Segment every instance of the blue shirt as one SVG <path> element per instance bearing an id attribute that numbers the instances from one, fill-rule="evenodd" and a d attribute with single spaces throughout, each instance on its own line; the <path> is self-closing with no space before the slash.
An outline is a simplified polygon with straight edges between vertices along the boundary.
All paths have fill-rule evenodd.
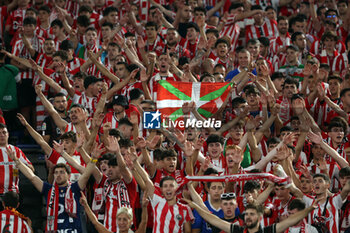
<path id="1" fill-rule="evenodd" d="M 59 206 L 57 222 L 57 229 L 60 230 L 66 230 L 63 232 L 68 233 L 78 233 L 82 232 L 80 217 L 80 210 L 81 206 L 79 202 L 79 200 L 81 196 L 80 191 L 81 191 L 78 185 L 78 182 L 75 182 L 71 184 L 71 190 L 74 196 L 74 198 L 77 204 L 77 218 L 74 218 L 70 217 L 64 209 L 66 191 L 68 186 L 63 187 L 59 187 Z M 50 191 L 53 186 L 54 185 L 44 182 L 42 193 L 45 197 L 47 203 L 47 199 L 49 191 Z"/>
<path id="2" fill-rule="evenodd" d="M 196 210 L 193 210 L 194 218 L 195 216 L 195 221 L 192 225 L 192 229 L 201 229 L 201 233 L 212 233 L 211 225 L 204 220 L 199 214 Z M 213 208 L 209 202 L 210 201 L 205 201 L 204 203 L 210 212 L 220 218 L 224 218 L 224 214 L 222 209 L 217 210 Z"/>
<path id="3" fill-rule="evenodd" d="M 233 78 L 234 77 L 240 73 L 241 71 L 237 68 L 234 70 L 229 72 L 225 78 L 226 83 L 227 82 L 230 82 Z M 255 68 L 252 73 L 255 75 L 257 75 L 256 70 Z"/>

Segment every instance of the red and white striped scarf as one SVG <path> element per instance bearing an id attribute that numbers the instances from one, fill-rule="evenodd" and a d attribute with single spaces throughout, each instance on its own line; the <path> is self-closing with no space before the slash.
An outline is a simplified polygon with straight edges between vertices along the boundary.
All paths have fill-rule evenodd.
<path id="1" fill-rule="evenodd" d="M 269 180 L 275 183 L 290 183 L 290 178 L 288 177 L 278 177 L 269 173 L 249 173 L 245 174 L 235 174 L 231 175 L 215 176 L 187 176 L 186 175 L 184 184 L 190 181 L 194 181 L 213 182 L 233 182 L 242 181 L 255 180 L 259 180 L 264 179 Z"/>
<path id="2" fill-rule="evenodd" d="M 46 232 L 50 233 L 52 232 L 53 233 L 57 231 L 58 209 L 59 211 L 59 188 L 58 186 L 55 182 L 54 184 L 50 190 L 49 189 L 47 200 L 48 200 L 47 205 L 47 219 Z M 71 190 L 71 185 L 69 184 L 66 191 L 65 198 L 65 202 L 64 206 L 65 210 L 70 217 L 72 217 L 76 218 L 77 216 L 77 204 L 74 198 L 74 194 Z"/>

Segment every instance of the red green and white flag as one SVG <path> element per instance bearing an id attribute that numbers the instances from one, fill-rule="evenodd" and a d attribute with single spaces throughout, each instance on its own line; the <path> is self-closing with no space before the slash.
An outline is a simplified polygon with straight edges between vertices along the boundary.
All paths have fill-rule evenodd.
<path id="1" fill-rule="evenodd" d="M 197 110 L 202 116 L 206 118 L 210 118 L 220 108 L 230 92 L 231 86 L 232 88 L 232 83 L 212 83 L 190 82 L 181 82 L 161 80 L 158 82 L 157 97 L 157 108 L 161 112 L 163 117 L 166 116 L 173 121 L 177 120 L 177 119 L 183 115 L 182 109 L 181 108 L 184 103 L 193 101 L 196 104 Z"/>

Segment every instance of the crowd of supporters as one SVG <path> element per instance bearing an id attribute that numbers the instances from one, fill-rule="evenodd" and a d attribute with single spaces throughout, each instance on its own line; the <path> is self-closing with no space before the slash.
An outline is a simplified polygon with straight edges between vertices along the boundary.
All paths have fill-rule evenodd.
<path id="1" fill-rule="evenodd" d="M 45 232 L 70 233 L 103 232 L 206 233 L 231 232 L 350 233 L 350 128 L 350 8 L 347 0 L 94 0 L 4 0 L 0 9 L 0 150 L 0 194 L 3 204 L 0 225 L 0 232 L 33 232 L 30 219 L 16 211 L 19 205 L 18 172 L 23 173 L 46 199 L 46 215 Z M 211 83 L 213 88 L 221 83 L 230 83 L 225 101 L 215 100 L 218 108 L 210 114 L 211 118 L 222 123 L 220 127 L 162 127 L 158 129 L 147 129 L 144 123 L 144 112 L 159 112 L 161 80 L 171 83 Z M 47 181 L 34 174 L 35 169 L 20 148 L 9 144 L 10 133 L 18 130 L 20 124 L 23 129 L 22 137 L 33 139 L 44 151 L 48 174 Z M 180 119 L 207 120 L 198 98 L 182 100 L 179 96 Z M 186 95 L 178 89 L 168 92 L 177 96 Z"/>

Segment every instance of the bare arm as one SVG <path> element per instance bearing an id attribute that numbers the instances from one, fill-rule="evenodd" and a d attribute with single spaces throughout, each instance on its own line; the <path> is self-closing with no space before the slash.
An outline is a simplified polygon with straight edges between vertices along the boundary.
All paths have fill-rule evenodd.
<path id="1" fill-rule="evenodd" d="M 103 224 L 100 223 L 95 215 L 91 209 L 88 204 L 85 196 L 83 192 L 81 192 L 80 204 L 84 207 L 85 212 L 88 218 L 94 226 L 99 233 L 112 233 L 112 232 L 105 228 Z"/>
<path id="2" fill-rule="evenodd" d="M 19 160 L 15 154 L 15 151 L 11 151 L 13 150 L 9 147 L 6 148 L 8 154 L 10 157 L 15 163 L 18 169 L 32 182 L 36 189 L 40 192 L 42 192 L 43 186 L 43 182 L 39 177 L 34 174 L 33 170 L 32 170 L 27 166 Z"/>
<path id="3" fill-rule="evenodd" d="M 308 215 L 311 211 L 315 209 L 315 207 L 313 206 L 311 206 L 307 208 L 292 215 L 291 215 L 286 219 L 276 224 L 276 233 L 281 233 L 285 231 L 288 228 L 295 225 Z"/>
<path id="4" fill-rule="evenodd" d="M 58 128 L 62 131 L 60 132 L 64 132 L 66 127 L 68 123 L 60 117 L 60 116 L 53 106 L 47 99 L 43 94 L 41 90 L 42 86 L 40 85 L 35 86 L 36 95 L 40 98 L 40 100 L 43 104 L 46 110 L 53 119 Z"/>
<path id="5" fill-rule="evenodd" d="M 36 142 L 42 149 L 46 155 L 50 155 L 52 151 L 52 149 L 39 133 L 33 129 L 23 116 L 19 113 L 18 112 L 17 117 L 23 126 L 27 129 L 29 133 L 33 138 Z"/>

